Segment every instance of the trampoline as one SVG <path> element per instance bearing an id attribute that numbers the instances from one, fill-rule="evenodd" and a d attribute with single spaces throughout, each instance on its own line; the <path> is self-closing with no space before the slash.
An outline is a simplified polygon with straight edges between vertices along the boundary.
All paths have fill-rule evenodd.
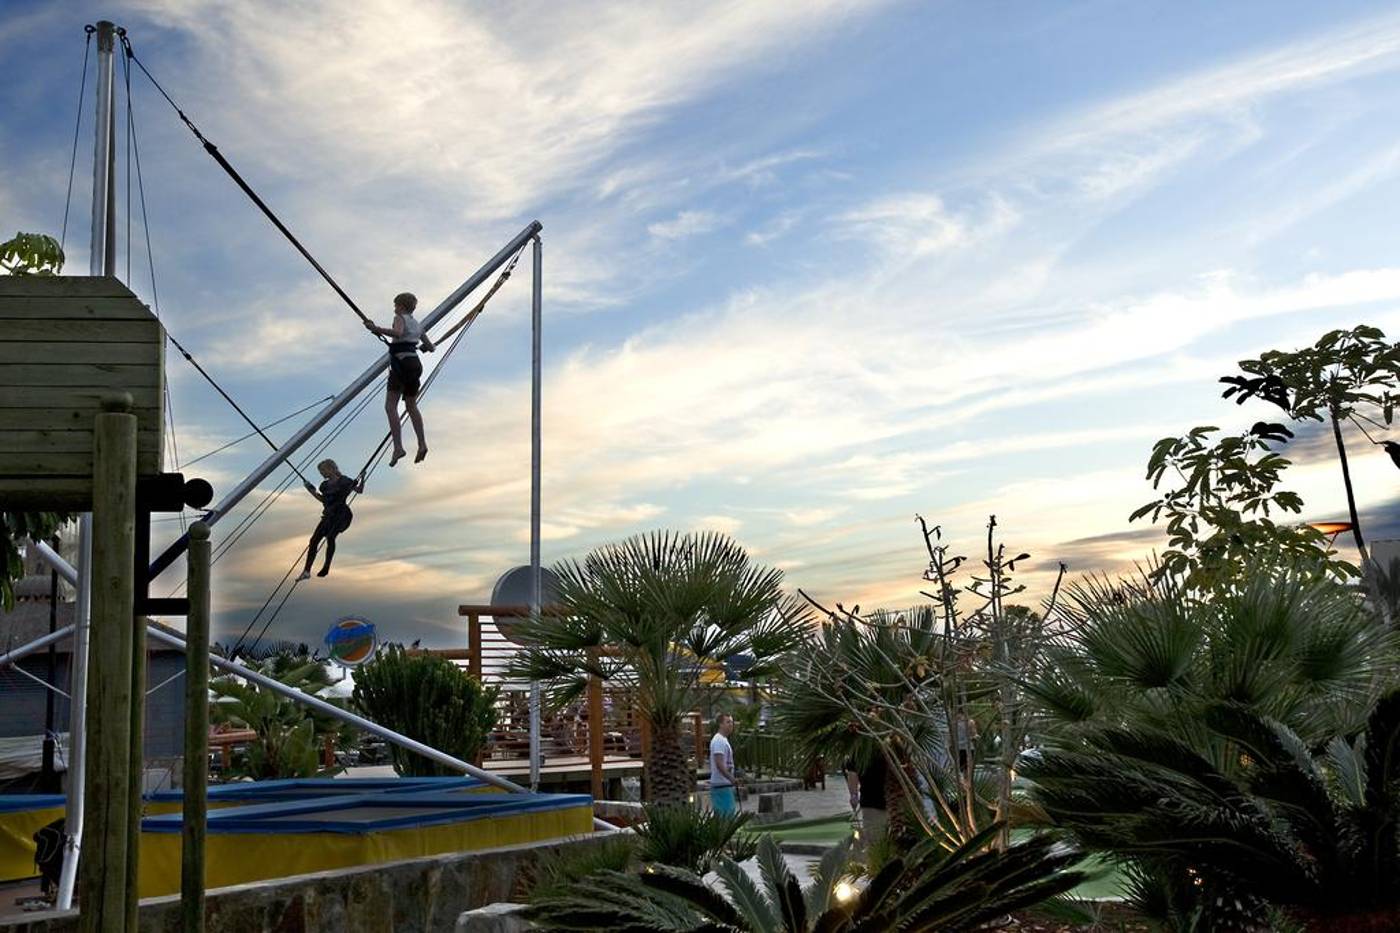
<path id="1" fill-rule="evenodd" d="M 487 794 L 423 790 L 404 793 L 376 793 L 230 807 L 209 812 L 206 845 L 206 888 L 213 888 L 334 869 L 555 839 L 592 832 L 592 798 L 584 794 Z M 147 817 L 142 823 L 140 897 L 174 894 L 180 887 L 181 819 L 178 814 Z"/>

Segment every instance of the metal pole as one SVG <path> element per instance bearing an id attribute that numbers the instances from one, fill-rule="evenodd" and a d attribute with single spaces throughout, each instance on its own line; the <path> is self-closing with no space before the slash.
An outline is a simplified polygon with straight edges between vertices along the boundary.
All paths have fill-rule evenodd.
<path id="1" fill-rule="evenodd" d="M 70 720 L 65 828 L 66 840 L 56 905 L 59 910 L 71 909 L 75 889 L 85 815 L 84 791 L 86 768 L 85 720 L 86 714 L 88 642 L 89 638 L 92 551 L 91 518 L 90 513 L 80 518 L 79 531 L 78 561 L 83 570 L 81 574 L 73 573 L 72 568 L 51 564 L 57 571 L 76 586 L 75 621 L 71 629 L 74 639 L 70 656 Z M 39 548 L 41 555 L 47 556 L 45 544 Z"/>
<path id="2" fill-rule="evenodd" d="M 205 844 L 207 809 L 209 636 L 210 628 L 210 575 L 211 551 L 208 526 L 198 521 L 190 529 L 190 547 L 188 553 L 188 588 L 190 603 L 187 624 L 184 763 L 182 789 L 182 846 L 181 901 L 184 933 L 203 933 L 205 926 Z"/>
<path id="3" fill-rule="evenodd" d="M 231 490 L 202 520 L 211 526 L 218 522 L 259 484 L 387 369 L 389 357 L 385 353 L 315 415 L 287 441 Z M 537 220 L 529 225 L 422 320 L 425 332 L 460 303 L 463 299 L 543 228 Z M 151 579 L 173 564 L 189 544 L 186 534 L 165 550 L 151 565 L 149 575 Z"/>
<path id="4" fill-rule="evenodd" d="M 103 20 L 96 24 L 98 50 L 96 92 L 96 132 L 94 156 L 90 258 L 90 276 L 110 275 L 115 267 L 115 256 L 112 257 L 112 266 L 108 266 L 107 238 L 114 225 L 109 219 L 114 173 L 112 158 L 114 150 L 114 61 L 115 27 L 113 23 Z"/>
<path id="5" fill-rule="evenodd" d="M 21 659 L 66 638 L 74 632 L 74 625 L 69 625 L 58 629 L 51 633 L 14 649 L 7 653 L 0 656 L 0 668 L 16 663 Z"/>
<path id="6" fill-rule="evenodd" d="M 91 610 L 92 555 L 92 513 L 83 513 L 79 521 L 79 573 L 64 576 L 76 589 L 74 640 L 70 657 L 70 718 L 67 792 L 65 814 L 66 849 L 62 865 L 56 905 L 59 910 L 71 909 L 75 889 L 85 821 L 86 747 L 86 703 L 88 683 L 88 640 Z M 96 23 L 98 46 L 96 89 L 96 106 L 90 259 L 90 275 L 113 275 L 115 271 L 114 244 L 109 258 L 108 235 L 115 230 L 114 203 L 114 156 L 115 146 L 114 67 L 115 25 L 106 20 Z M 62 573 L 63 567 L 52 565 Z"/>
<path id="7" fill-rule="evenodd" d="M 541 584 L 541 427 L 542 415 L 541 396 L 542 372 L 542 239 L 537 235 L 533 239 L 531 423 L 531 471 L 530 550 L 531 586 L 530 608 L 532 618 L 538 618 L 542 601 Z M 530 686 L 530 714 L 529 737 L 530 785 L 532 790 L 538 790 L 540 775 L 541 687 L 533 680 Z"/>
<path id="8" fill-rule="evenodd" d="M 40 792 L 46 795 L 62 791 L 54 766 L 55 750 L 55 699 L 57 658 L 54 643 L 50 642 L 47 654 L 46 684 L 51 688 L 46 692 L 45 717 L 45 729 L 43 743 Z M 51 570 L 49 625 L 49 634 L 53 635 L 57 630 L 57 608 L 59 588 L 59 578 L 56 570 Z"/>
<path id="9" fill-rule="evenodd" d="M 329 703 L 322 699 L 298 690 L 236 662 L 211 654 L 208 661 L 212 666 L 236 675 L 297 703 L 337 720 L 364 730 L 400 747 L 512 793 L 528 793 L 527 789 L 500 776 L 484 770 Z M 154 626 L 149 626 L 147 632 L 149 638 L 183 651 L 188 651 L 187 643 L 176 635 Z M 594 819 L 595 828 L 609 830 L 617 829 L 604 821 Z"/>

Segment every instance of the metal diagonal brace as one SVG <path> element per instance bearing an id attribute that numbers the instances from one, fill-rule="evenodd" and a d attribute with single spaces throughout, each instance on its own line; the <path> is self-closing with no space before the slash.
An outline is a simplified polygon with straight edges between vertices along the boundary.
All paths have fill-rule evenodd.
<path id="1" fill-rule="evenodd" d="M 240 482 L 211 510 L 201 520 L 212 526 L 230 511 L 288 458 L 387 369 L 389 358 L 385 355 L 380 357 L 315 415 L 287 441 Z M 542 229 L 540 222 L 534 221 L 518 234 L 484 265 L 437 306 L 423 321 L 424 333 L 449 313 L 489 276 L 505 263 Z M 148 574 L 152 580 L 175 562 L 188 549 L 188 535 L 182 535 L 152 562 Z"/>

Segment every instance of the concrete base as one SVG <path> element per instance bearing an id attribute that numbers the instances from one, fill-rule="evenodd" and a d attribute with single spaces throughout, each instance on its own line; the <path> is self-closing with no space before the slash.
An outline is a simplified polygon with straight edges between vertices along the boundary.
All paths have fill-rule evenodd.
<path id="1" fill-rule="evenodd" d="M 553 842 L 486 850 L 290 877 L 209 891 L 206 901 L 207 933 L 434 933 L 453 929 L 464 912 L 522 896 L 530 874 L 541 855 L 567 847 L 595 846 L 609 835 L 600 833 Z M 173 896 L 141 901 L 139 929 L 144 933 L 181 933 L 180 898 Z M 0 922 L 0 933 L 77 933 L 77 911 L 51 913 Z"/>
<path id="2" fill-rule="evenodd" d="M 529 924 L 522 914 L 525 904 L 499 903 L 463 913 L 457 919 L 454 933 L 526 933 L 529 929 Z"/>

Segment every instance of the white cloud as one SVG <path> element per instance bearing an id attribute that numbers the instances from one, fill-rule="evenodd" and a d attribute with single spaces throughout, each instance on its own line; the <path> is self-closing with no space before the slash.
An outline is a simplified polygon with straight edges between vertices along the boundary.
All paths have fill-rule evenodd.
<path id="1" fill-rule="evenodd" d="M 683 210 L 670 220 L 654 222 L 648 226 L 647 230 L 654 237 L 669 240 L 678 240 L 710 232 L 722 225 L 722 219 L 713 212 L 698 210 Z"/>

